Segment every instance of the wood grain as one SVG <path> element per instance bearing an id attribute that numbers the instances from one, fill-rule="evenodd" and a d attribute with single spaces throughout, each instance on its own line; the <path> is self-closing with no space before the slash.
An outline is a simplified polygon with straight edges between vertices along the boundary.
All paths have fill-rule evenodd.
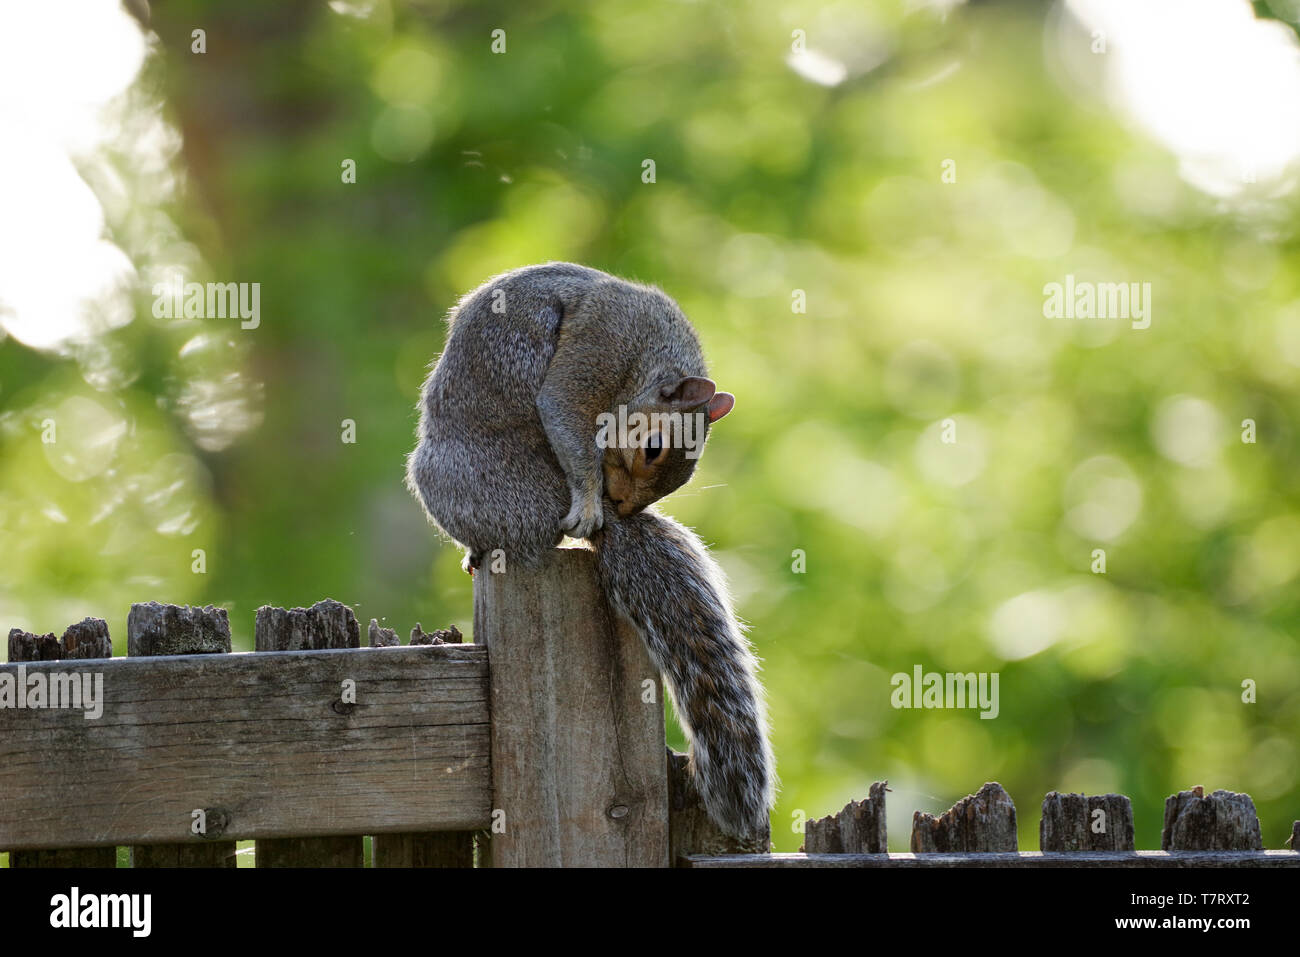
<path id="1" fill-rule="evenodd" d="M 921 811 L 914 812 L 910 846 L 913 853 L 960 852 L 1014 852 L 1018 848 L 1016 809 L 1008 793 L 997 782 L 988 782 L 975 794 L 963 798 L 947 811 L 937 817 Z"/>
<path id="2" fill-rule="evenodd" d="M 1051 791 L 1044 798 L 1040 823 L 1040 849 L 1047 852 L 1102 851 L 1131 851 L 1135 849 L 1133 814 L 1130 799 L 1119 794 L 1089 795 Z"/>
<path id="3" fill-rule="evenodd" d="M 475 860 L 474 832 L 444 832 L 440 833 L 412 833 L 375 835 L 373 839 L 373 866 L 391 868 L 473 868 Z"/>
<path id="4" fill-rule="evenodd" d="M 209 808 L 209 823 L 226 820 L 217 837 L 227 840 L 483 828 L 491 818 L 486 650 L 476 646 L 446 646 L 69 661 L 25 665 L 29 669 L 103 671 L 103 718 L 93 721 L 74 711 L 0 709 L 0 847 L 11 849 L 168 843 L 203 844 L 189 830 L 192 809 Z M 340 686 L 345 677 L 356 681 L 357 705 L 340 705 Z M 77 814 L 64 810 L 75 793 Z"/>
<path id="5" fill-rule="evenodd" d="M 10 662 L 30 660 L 93 659 L 111 658 L 112 648 L 106 621 L 87 618 L 81 622 L 69 627 L 57 644 L 52 644 L 53 635 L 34 636 L 15 628 L 10 634 L 9 657 Z M 60 848 L 26 851 L 13 851 L 10 855 L 10 868 L 116 868 L 116 846 L 82 848 Z M 64 815 L 73 816 L 78 813 L 78 801 L 61 802 Z"/>
<path id="6" fill-rule="evenodd" d="M 1167 797 L 1161 839 L 1161 850 L 1203 851 L 1224 850 L 1262 850 L 1262 838 L 1253 800 L 1248 794 L 1218 790 L 1207 796 L 1201 786 Z"/>
<path id="7" fill-rule="evenodd" d="M 374 835 L 372 842 L 373 866 L 385 868 L 472 868 L 475 863 L 475 846 L 474 831 L 389 834 Z M 371 619 L 368 633 L 370 647 L 397 647 L 400 643 L 394 630 L 379 627 L 376 619 Z M 426 641 L 413 641 L 413 644 L 459 644 L 463 642 L 462 634 L 454 627 L 438 633 L 444 637 L 435 640 L 431 637 Z M 412 633 L 412 637 L 423 633 L 418 622 Z"/>
<path id="8" fill-rule="evenodd" d="M 151 601 L 132 605 L 128 615 L 128 655 L 150 657 L 171 655 L 222 654 L 231 652 L 231 635 L 227 609 L 215 606 L 178 606 Z M 170 845 L 133 845 L 130 850 L 130 863 L 133 868 L 177 867 L 236 867 L 236 843 L 232 840 L 217 840 L 223 834 L 228 815 L 224 809 L 198 806 L 187 811 L 187 826 L 192 822 L 195 811 L 200 810 L 206 815 L 201 841 Z"/>
<path id="9" fill-rule="evenodd" d="M 255 652 L 288 651 L 311 651 L 360 648 L 359 625 L 351 608 L 335 600 L 325 599 L 308 608 L 287 609 L 271 606 L 260 606 L 255 615 Z M 254 859 L 256 868 L 313 867 L 361 867 L 364 863 L 364 837 L 360 835 L 311 838 L 271 838 L 255 841 Z"/>
<path id="10" fill-rule="evenodd" d="M 870 786 L 868 797 L 861 801 L 851 801 L 836 815 L 806 822 L 804 848 L 809 854 L 828 853 L 856 853 L 879 854 L 888 852 L 886 817 L 886 804 L 887 782 L 875 782 Z"/>
<path id="11" fill-rule="evenodd" d="M 475 640 L 488 647 L 491 663 L 492 758 L 494 805 L 504 816 L 491 839 L 493 866 L 667 866 L 669 862 L 668 804 L 662 693 L 658 677 L 638 636 L 612 616 L 597 583 L 593 556 L 587 549 L 556 549 L 539 570 L 512 567 L 495 575 L 484 568 L 475 575 Z M 644 700 L 647 681 L 653 700 Z"/>

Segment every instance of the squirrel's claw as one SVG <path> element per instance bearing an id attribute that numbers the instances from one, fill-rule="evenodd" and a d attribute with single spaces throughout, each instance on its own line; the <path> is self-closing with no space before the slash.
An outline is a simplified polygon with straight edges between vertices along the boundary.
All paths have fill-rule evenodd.
<path id="1" fill-rule="evenodd" d="M 575 497 L 571 509 L 561 522 L 561 530 L 571 537 L 577 539 L 586 539 L 603 527 L 603 513 L 599 497 L 585 498 Z"/>

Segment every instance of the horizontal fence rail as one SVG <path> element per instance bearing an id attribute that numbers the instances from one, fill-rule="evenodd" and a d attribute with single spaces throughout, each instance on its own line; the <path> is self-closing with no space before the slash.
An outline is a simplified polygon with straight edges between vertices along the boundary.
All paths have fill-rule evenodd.
<path id="1" fill-rule="evenodd" d="M 102 716 L 88 719 L 83 708 L 0 708 L 0 848 L 10 850 L 356 834 L 476 829 L 491 823 L 487 649 L 471 645 L 431 645 L 393 648 L 50 661 L 0 664 L 0 677 L 67 676 L 102 681 Z M 205 834 L 194 834 L 196 811 L 206 819 Z"/>

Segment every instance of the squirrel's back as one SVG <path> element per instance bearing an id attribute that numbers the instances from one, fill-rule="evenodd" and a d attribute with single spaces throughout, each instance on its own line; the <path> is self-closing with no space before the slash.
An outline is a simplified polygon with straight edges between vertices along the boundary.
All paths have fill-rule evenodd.
<path id="1" fill-rule="evenodd" d="M 501 548 L 520 561 L 530 564 L 561 540 L 557 530 L 570 504 L 568 481 L 543 428 L 536 403 L 566 322 L 581 317 L 587 330 L 599 329 L 601 339 L 581 346 L 627 353 L 625 376 L 629 385 L 659 375 L 661 369 L 685 369 L 680 374 L 704 374 L 704 361 L 695 332 L 674 301 L 663 292 L 572 263 L 555 262 L 516 269 L 492 278 L 462 298 L 449 314 L 446 346 L 422 388 L 417 446 L 408 459 L 407 482 L 435 525 L 478 555 Z"/>

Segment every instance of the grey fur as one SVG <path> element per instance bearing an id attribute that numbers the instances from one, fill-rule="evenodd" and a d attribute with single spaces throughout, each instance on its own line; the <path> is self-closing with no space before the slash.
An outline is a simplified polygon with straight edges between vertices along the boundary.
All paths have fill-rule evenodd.
<path id="1" fill-rule="evenodd" d="M 534 566 L 566 533 L 592 541 L 610 604 L 636 627 L 662 672 L 692 743 L 692 764 L 705 806 L 718 825 L 737 836 L 752 837 L 765 829 L 775 783 L 761 688 L 755 677 L 756 663 L 732 612 L 722 574 L 690 531 L 657 512 L 639 510 L 688 481 L 696 464 L 679 449 L 664 450 L 649 478 L 640 478 L 614 507 L 602 469 L 618 468 L 595 443 L 597 415 L 625 406 L 634 411 L 684 411 L 701 396 L 671 386 L 707 375 L 698 337 L 676 303 L 662 292 L 571 263 L 548 263 L 503 273 L 464 297 L 450 315 L 446 348 L 423 386 L 417 447 L 408 459 L 407 483 L 435 524 L 467 549 L 466 567 L 473 570 L 500 548 L 508 561 Z"/>
<path id="2" fill-rule="evenodd" d="M 650 508 L 631 517 L 608 521 L 597 539 L 597 565 L 604 590 L 612 606 L 637 628 L 664 680 L 691 746 L 691 765 L 706 811 L 721 828 L 738 837 L 752 839 L 765 832 L 776 786 L 763 691 L 756 677 L 757 663 L 733 613 L 724 576 L 697 537 L 682 525 Z"/>

